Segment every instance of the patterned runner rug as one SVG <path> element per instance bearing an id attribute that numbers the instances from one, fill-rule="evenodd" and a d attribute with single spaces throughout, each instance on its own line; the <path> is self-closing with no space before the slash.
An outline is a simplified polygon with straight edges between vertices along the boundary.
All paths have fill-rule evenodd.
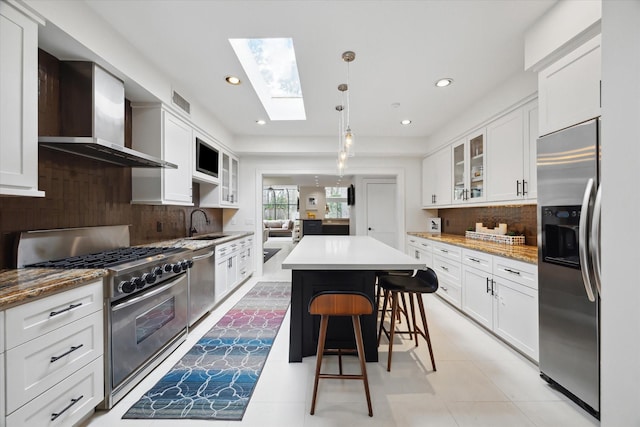
<path id="1" fill-rule="evenodd" d="M 198 419 L 241 420 L 245 411 L 272 345 L 290 303 L 291 284 L 287 282 L 258 282 L 212 329 L 207 332 L 169 372 L 124 414 L 123 418 L 138 419 Z"/>

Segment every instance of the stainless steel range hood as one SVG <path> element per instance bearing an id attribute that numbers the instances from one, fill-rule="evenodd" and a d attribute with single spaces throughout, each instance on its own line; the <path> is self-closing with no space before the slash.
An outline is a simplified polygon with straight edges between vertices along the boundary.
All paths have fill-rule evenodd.
<path id="1" fill-rule="evenodd" d="M 60 119 L 61 136 L 42 136 L 38 139 L 41 146 L 103 161 L 120 166 L 154 168 L 177 168 L 176 165 L 156 157 L 127 148 L 124 144 L 125 129 L 124 106 L 125 99 L 123 82 L 94 63 L 82 61 L 62 61 L 60 65 L 60 96 L 61 100 Z"/>

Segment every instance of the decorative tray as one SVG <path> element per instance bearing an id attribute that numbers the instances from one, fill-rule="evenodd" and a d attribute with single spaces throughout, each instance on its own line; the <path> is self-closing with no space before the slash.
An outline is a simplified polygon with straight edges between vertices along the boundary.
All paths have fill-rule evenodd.
<path id="1" fill-rule="evenodd" d="M 469 231 L 465 231 L 465 237 L 478 240 L 489 241 L 498 243 L 502 243 L 510 245 L 525 245 L 525 236 L 514 236 L 485 233 Z"/>

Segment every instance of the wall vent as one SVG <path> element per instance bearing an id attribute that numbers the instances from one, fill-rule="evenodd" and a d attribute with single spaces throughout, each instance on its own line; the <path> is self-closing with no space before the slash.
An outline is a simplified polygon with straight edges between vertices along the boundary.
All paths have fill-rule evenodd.
<path id="1" fill-rule="evenodd" d="M 190 115 L 190 104 L 188 101 L 175 91 L 173 91 L 172 102 L 175 106 L 179 107 L 182 110 L 187 114 Z"/>

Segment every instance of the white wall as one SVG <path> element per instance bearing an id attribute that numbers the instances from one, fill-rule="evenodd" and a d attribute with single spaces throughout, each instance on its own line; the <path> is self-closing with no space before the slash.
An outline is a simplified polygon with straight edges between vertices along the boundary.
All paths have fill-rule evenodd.
<path id="1" fill-rule="evenodd" d="M 601 301 L 601 423 L 602 427 L 640 426 L 640 275 L 637 268 L 640 264 L 637 218 L 640 207 L 640 194 L 636 188 L 640 180 L 640 128 L 638 124 L 640 111 L 640 0 L 628 1 L 603 1 L 602 16 L 602 160 L 601 176 L 603 185 L 602 232 L 602 264 L 603 286 Z"/>
<path id="2" fill-rule="evenodd" d="M 326 193 L 324 187 L 319 188 L 315 187 L 300 187 L 300 207 L 299 211 L 300 215 L 300 219 L 307 219 L 308 217 L 307 213 L 310 212 L 315 214 L 315 219 L 324 219 L 325 215 L 326 197 Z M 309 209 L 307 202 L 309 197 L 315 198 L 317 204 L 315 209 Z"/>
<path id="3" fill-rule="evenodd" d="M 238 210 L 225 209 L 223 221 L 225 231 L 259 231 L 257 220 L 260 214 L 261 193 L 262 183 L 260 179 L 261 174 L 283 175 L 288 174 L 336 174 L 335 157 L 304 156 L 300 157 L 292 156 L 288 157 L 276 156 L 242 156 L 240 165 L 239 186 L 240 197 Z M 429 213 L 421 209 L 421 157 L 371 157 L 357 156 L 349 160 L 348 175 L 389 176 L 402 175 L 404 181 L 403 185 L 404 203 L 404 222 L 406 231 L 426 231 Z M 301 198 L 301 212 L 304 208 L 303 202 Z"/>
<path id="4" fill-rule="evenodd" d="M 91 58 L 72 58 L 83 60 L 94 60 L 104 67 L 124 80 L 131 80 L 148 92 L 154 97 L 171 107 L 172 81 L 149 62 L 145 58 L 144 54 L 133 47 L 130 43 L 111 27 L 84 2 L 75 0 L 57 0 L 53 1 L 23 0 L 24 4 L 48 21 L 47 25 L 53 24 L 70 37 L 74 39 L 96 56 Z M 234 151 L 234 144 L 233 137 L 218 120 L 202 107 L 196 103 L 192 103 L 190 120 L 221 144 Z"/>

